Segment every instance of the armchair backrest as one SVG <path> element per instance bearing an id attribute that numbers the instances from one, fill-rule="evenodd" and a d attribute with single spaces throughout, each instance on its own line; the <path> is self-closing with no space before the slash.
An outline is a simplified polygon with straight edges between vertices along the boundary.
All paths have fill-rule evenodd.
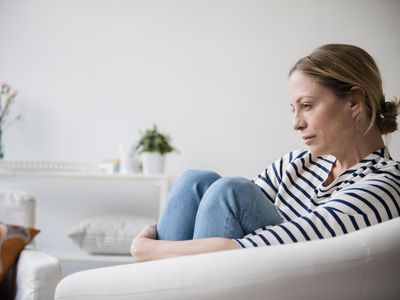
<path id="1" fill-rule="evenodd" d="M 0 221 L 11 224 L 33 227 L 35 226 L 35 213 L 36 203 L 35 199 L 32 195 L 28 193 L 23 191 L 11 190 L 0 190 Z"/>

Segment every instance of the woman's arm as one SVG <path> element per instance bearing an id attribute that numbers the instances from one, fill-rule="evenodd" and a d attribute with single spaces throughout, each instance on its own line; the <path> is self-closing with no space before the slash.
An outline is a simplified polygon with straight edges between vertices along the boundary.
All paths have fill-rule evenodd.
<path id="1" fill-rule="evenodd" d="M 237 243 L 232 240 L 224 238 L 208 238 L 195 240 L 177 241 L 156 240 L 156 224 L 145 227 L 133 241 L 131 247 L 131 254 L 139 261 L 146 261 L 167 258 L 179 256 L 195 254 L 218 251 L 233 249 L 239 249 L 240 247 Z"/>

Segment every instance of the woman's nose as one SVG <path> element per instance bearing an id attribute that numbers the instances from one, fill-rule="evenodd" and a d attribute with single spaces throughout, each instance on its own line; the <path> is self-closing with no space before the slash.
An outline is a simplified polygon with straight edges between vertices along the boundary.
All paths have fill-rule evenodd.
<path id="1" fill-rule="evenodd" d="M 301 130 L 305 128 L 306 128 L 306 123 L 302 117 L 298 114 L 295 114 L 293 120 L 293 128 L 296 130 Z"/>

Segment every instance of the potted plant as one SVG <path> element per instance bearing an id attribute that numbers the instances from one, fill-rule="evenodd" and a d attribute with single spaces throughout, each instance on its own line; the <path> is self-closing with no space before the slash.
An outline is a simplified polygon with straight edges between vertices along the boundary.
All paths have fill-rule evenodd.
<path id="1" fill-rule="evenodd" d="M 157 125 L 154 125 L 152 129 L 147 129 L 143 134 L 142 132 L 141 137 L 136 148 L 140 153 L 143 166 L 143 174 L 160 174 L 164 172 L 165 164 L 166 154 L 178 150 L 173 146 L 171 144 L 171 139 L 168 134 L 163 134 L 158 131 Z"/>

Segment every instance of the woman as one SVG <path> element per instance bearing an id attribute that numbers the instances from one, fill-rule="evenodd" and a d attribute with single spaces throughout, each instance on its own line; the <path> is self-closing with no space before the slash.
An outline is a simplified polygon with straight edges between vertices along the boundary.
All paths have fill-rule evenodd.
<path id="1" fill-rule="evenodd" d="M 251 181 L 240 177 L 223 178 L 214 172 L 200 171 L 188 171 L 179 179 L 170 192 L 164 212 L 157 226 L 151 225 L 143 229 L 132 243 L 131 252 L 139 261 L 144 261 L 192 254 L 240 248 L 277 245 L 332 237 L 347 233 L 400 216 L 400 163 L 392 160 L 381 136 L 397 130 L 396 118 L 399 113 L 399 101 L 388 102 L 383 95 L 381 77 L 373 58 L 363 50 L 355 46 L 339 44 L 330 44 L 318 48 L 309 56 L 302 58 L 294 65 L 289 74 L 290 103 L 294 116 L 294 129 L 299 131 L 309 150 L 290 152 L 274 163 Z"/>

